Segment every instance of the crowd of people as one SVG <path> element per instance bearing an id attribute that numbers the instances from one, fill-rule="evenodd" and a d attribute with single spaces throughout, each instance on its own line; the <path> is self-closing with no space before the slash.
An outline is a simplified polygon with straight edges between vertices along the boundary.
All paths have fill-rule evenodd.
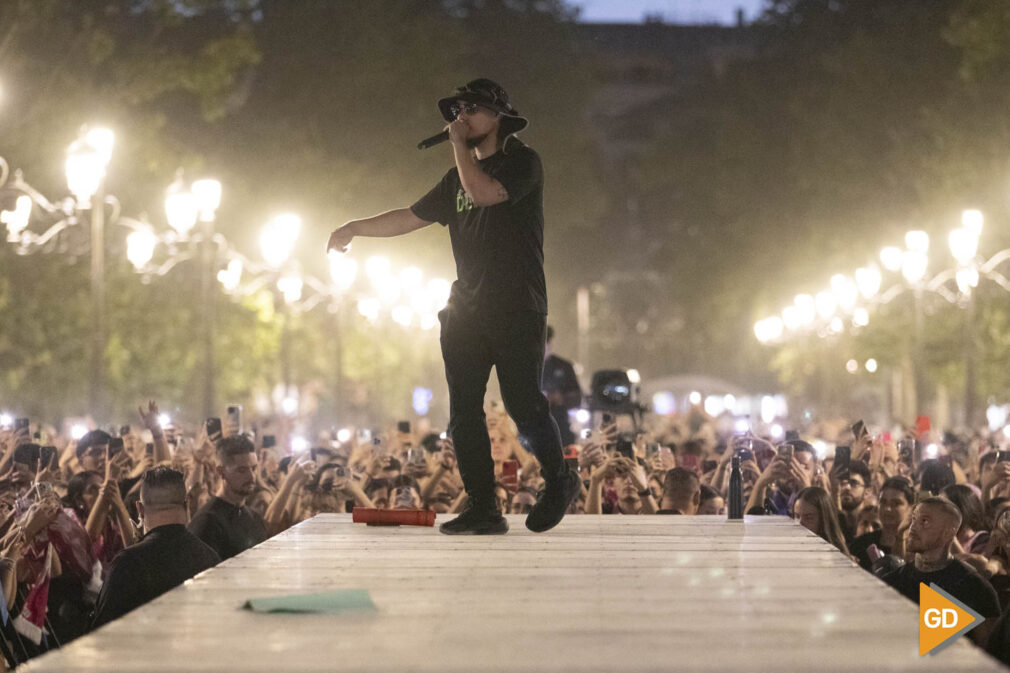
<path id="1" fill-rule="evenodd" d="M 232 423 L 162 428 L 155 403 L 139 410 L 139 426 L 92 430 L 75 440 L 51 427 L 31 425 L 0 429 L 0 581 L 4 593 L 0 645 L 8 667 L 63 644 L 121 616 L 197 574 L 318 513 L 349 512 L 355 507 L 431 510 L 441 514 L 461 511 L 466 504 L 451 437 L 403 421 L 385 430 L 367 429 L 323 433 L 304 451 L 292 452 L 289 439 Z M 986 617 L 986 623 L 968 634 L 976 644 L 1010 664 L 1010 452 L 1000 449 L 1006 438 L 986 432 L 936 437 L 915 432 L 855 432 L 845 423 L 807 428 L 779 440 L 730 427 L 696 409 L 685 415 L 630 417 L 599 413 L 565 450 L 565 459 L 582 476 L 582 492 L 568 513 L 615 515 L 725 515 L 734 455 L 738 455 L 747 515 L 788 515 L 871 573 L 917 602 L 919 582 L 935 583 Z M 524 448 L 515 426 L 499 404 L 486 409 L 499 509 L 510 514 L 529 513 L 543 484 L 536 458 Z"/>

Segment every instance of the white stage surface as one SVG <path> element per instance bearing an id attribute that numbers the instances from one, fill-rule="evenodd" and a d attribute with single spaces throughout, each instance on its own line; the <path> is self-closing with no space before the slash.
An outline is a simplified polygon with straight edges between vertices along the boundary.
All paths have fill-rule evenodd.
<path id="1" fill-rule="evenodd" d="M 721 672 L 930 671 L 978 673 L 1007 670 L 963 639 L 933 656 L 918 656 L 918 608 L 793 521 L 778 517 L 748 517 L 744 524 L 716 516 L 570 516 L 548 534 L 527 532 L 521 516 L 509 516 L 511 531 L 507 536 L 453 537 L 425 527 L 371 527 L 351 523 L 351 515 L 320 515 L 230 560 L 88 636 L 18 669 L 37 672 L 292 672 L 303 671 L 520 672 L 702 671 Z M 367 588 L 379 612 L 367 616 L 263 615 L 239 609 L 249 597 Z"/>

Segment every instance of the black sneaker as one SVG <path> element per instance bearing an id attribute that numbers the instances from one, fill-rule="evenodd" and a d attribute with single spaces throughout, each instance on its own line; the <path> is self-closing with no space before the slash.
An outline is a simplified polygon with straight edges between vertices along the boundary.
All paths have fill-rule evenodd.
<path id="1" fill-rule="evenodd" d="M 562 519 L 568 508 L 580 492 L 581 484 L 579 474 L 569 469 L 567 475 L 560 480 L 548 484 L 538 497 L 537 501 L 528 515 L 525 522 L 528 529 L 534 532 L 544 532 L 556 526 Z"/>
<path id="2" fill-rule="evenodd" d="M 468 500 L 467 505 L 462 513 L 454 519 L 440 525 L 439 529 L 441 533 L 451 535 L 499 535 L 507 533 L 509 529 L 508 522 L 497 509 L 488 509 L 475 506 L 472 500 Z"/>

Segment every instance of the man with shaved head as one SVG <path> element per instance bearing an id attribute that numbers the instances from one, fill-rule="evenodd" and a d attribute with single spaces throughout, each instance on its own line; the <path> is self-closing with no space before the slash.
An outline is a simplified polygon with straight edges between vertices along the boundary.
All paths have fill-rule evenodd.
<path id="1" fill-rule="evenodd" d="M 113 559 L 111 569 L 98 597 L 93 629 L 119 617 L 151 600 L 220 562 L 218 554 L 185 528 L 189 520 L 187 507 L 185 479 L 182 473 L 163 465 L 146 472 L 143 478 L 137 508 L 146 533 L 138 543 L 124 550 Z"/>
<path id="2" fill-rule="evenodd" d="M 658 514 L 670 514 L 693 515 L 697 514 L 701 498 L 701 486 L 698 476 L 693 472 L 681 467 L 677 467 L 667 472 L 665 476 L 661 504 Z"/>
<path id="3" fill-rule="evenodd" d="M 985 617 L 987 621 L 968 634 L 977 644 L 984 645 L 995 620 L 1000 614 L 998 596 L 990 583 L 966 564 L 951 555 L 951 545 L 961 525 L 961 513 L 951 501 L 943 497 L 927 497 L 916 504 L 911 515 L 911 524 L 905 537 L 905 552 L 915 554 L 914 561 L 884 575 L 881 579 L 915 602 L 919 602 L 921 582 L 928 586 L 935 584 Z"/>

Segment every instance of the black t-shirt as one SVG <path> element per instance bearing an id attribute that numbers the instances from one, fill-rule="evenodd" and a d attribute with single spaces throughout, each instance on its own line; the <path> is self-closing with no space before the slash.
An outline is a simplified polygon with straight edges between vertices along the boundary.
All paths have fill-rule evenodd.
<path id="1" fill-rule="evenodd" d="M 543 174 L 541 161 L 537 153 L 511 136 L 503 149 L 478 161 L 480 168 L 503 185 L 509 196 L 507 201 L 487 207 L 476 207 L 463 189 L 456 166 L 449 170 L 438 184 L 410 207 L 419 219 L 448 226 L 457 270 L 457 279 L 452 288 L 449 305 L 474 313 L 485 314 L 530 310 L 547 314 L 546 284 L 543 268 Z"/>
<path id="2" fill-rule="evenodd" d="M 882 576 L 882 580 L 918 604 L 920 592 L 920 582 L 929 586 L 934 583 L 945 591 L 970 607 L 986 618 L 998 617 L 1000 613 L 998 597 L 990 583 L 966 564 L 954 558 L 948 565 L 937 571 L 926 573 L 917 570 L 912 562 Z"/>
<path id="3" fill-rule="evenodd" d="M 268 538 L 264 520 L 259 514 L 245 506 L 238 507 L 219 497 L 215 497 L 194 514 L 189 526 L 189 531 L 195 535 L 218 554 L 222 561 L 230 558 L 262 542 Z"/>
<path id="4" fill-rule="evenodd" d="M 891 554 L 891 548 L 881 544 L 882 530 L 875 530 L 855 538 L 849 546 L 849 550 L 852 555 L 858 558 L 861 567 L 868 571 L 872 571 L 872 560 L 870 559 L 867 551 L 870 545 L 876 544 L 881 551 L 886 554 Z"/>
<path id="5" fill-rule="evenodd" d="M 92 628 L 96 628 L 115 619 L 148 602 L 220 562 L 219 555 L 179 523 L 157 527 L 150 531 L 136 544 L 120 552 L 112 562 L 109 574 L 98 597 Z"/>

